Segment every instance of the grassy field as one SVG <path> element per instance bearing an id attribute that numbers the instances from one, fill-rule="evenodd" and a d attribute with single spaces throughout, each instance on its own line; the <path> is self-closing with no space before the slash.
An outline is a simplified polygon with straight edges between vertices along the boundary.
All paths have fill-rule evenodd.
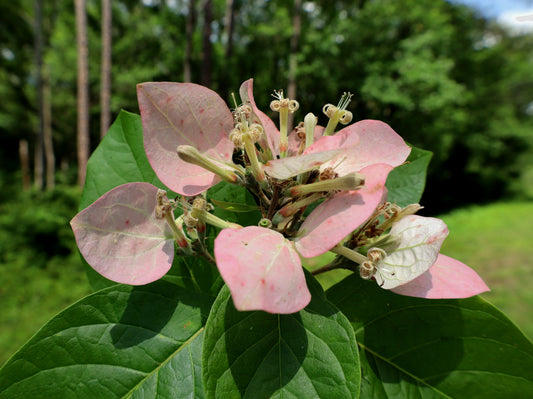
<path id="1" fill-rule="evenodd" d="M 33 267 L 22 267 L 16 263 L 0 265 L 0 306 L 1 310 L 0 315 L 0 366 L 54 315 L 64 308 L 88 294 L 90 290 L 82 264 L 78 254 L 73 254 L 68 262 L 55 260 L 50 261 L 45 268 Z"/>
<path id="2" fill-rule="evenodd" d="M 483 297 L 504 311 L 529 337 L 533 337 L 533 291 L 530 286 L 533 279 L 533 258 L 530 253 L 533 242 L 533 232 L 530 227 L 533 211 L 533 203 L 502 203 L 492 205 L 458 210 L 442 217 L 450 229 L 450 234 L 444 244 L 442 252 L 466 263 L 476 270 L 491 288 L 491 292 L 484 294 Z M 89 293 L 89 289 L 82 266 L 76 253 L 66 259 L 52 259 L 45 268 L 25 265 L 20 262 L 9 264 L 0 264 L 0 352 L 0 365 L 42 326 L 51 317 L 65 307 Z"/>
<path id="3" fill-rule="evenodd" d="M 458 210 L 442 217 L 449 227 L 450 233 L 440 252 L 458 259 L 475 269 L 492 290 L 481 296 L 502 310 L 516 323 L 529 338 L 533 338 L 533 291 L 531 285 L 533 281 L 533 258 L 531 250 L 533 249 L 533 203 L 501 203 L 485 206 Z"/>

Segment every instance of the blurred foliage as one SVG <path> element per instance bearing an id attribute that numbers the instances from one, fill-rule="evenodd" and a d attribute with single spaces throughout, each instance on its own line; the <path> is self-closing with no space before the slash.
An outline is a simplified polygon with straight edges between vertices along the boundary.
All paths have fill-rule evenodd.
<path id="1" fill-rule="evenodd" d="M 0 215 L 0 308 L 0 365 L 51 317 L 64 307 L 90 293 L 84 266 L 76 246 L 73 234 L 68 223 L 77 210 L 81 190 L 77 187 L 60 185 L 53 190 L 45 193 L 34 190 L 23 192 L 7 187 L 1 192 Z M 0 183 L 5 183 L 5 173 L 0 173 Z"/>
<path id="2" fill-rule="evenodd" d="M 438 213 L 462 204 L 486 202 L 507 196 L 530 196 L 531 189 L 524 186 L 532 173 L 533 85 L 533 35 L 514 36 L 493 21 L 486 19 L 468 7 L 449 1 L 385 0 L 316 0 L 303 2 L 301 30 L 297 54 L 297 97 L 303 110 L 312 110 L 325 124 L 325 118 L 320 111 L 325 103 L 336 103 L 344 90 L 355 93 L 350 107 L 355 120 L 369 118 L 385 120 L 411 144 L 434 152 L 424 204 L 428 213 Z M 256 100 L 261 108 L 268 110 L 271 90 L 288 87 L 290 42 L 293 32 L 294 3 L 280 0 L 234 0 L 234 27 L 231 57 L 226 56 L 229 37 L 225 24 L 227 1 L 213 0 L 213 20 L 210 24 L 212 88 L 229 100 L 229 91 L 237 91 L 241 81 L 254 76 Z M 115 0 L 113 4 L 112 112 L 117 115 L 120 109 L 137 112 L 135 85 L 143 81 L 182 81 L 186 41 L 185 28 L 190 4 L 187 0 Z M 0 92 L 5 100 L 0 103 L 0 168 L 11 171 L 18 170 L 17 147 L 19 139 L 26 138 L 33 142 L 37 123 L 33 53 L 33 0 L 0 4 L 0 23 L 9 28 L 2 31 L 0 49 Z M 75 18 L 72 0 L 44 1 L 45 69 L 52 88 L 52 104 L 55 153 L 58 165 L 75 166 L 76 86 Z M 100 0 L 88 0 L 92 149 L 99 142 Z M 196 0 L 191 66 L 193 82 L 200 82 L 204 50 L 201 38 L 204 26 L 203 2 Z M 304 116 L 301 110 L 296 116 L 296 122 Z"/>
<path id="3" fill-rule="evenodd" d="M 68 222 L 77 211 L 80 195 L 80 188 L 70 186 L 59 186 L 53 190 L 44 192 L 35 190 L 16 192 L 12 192 L 10 197 L 0 204 L 0 264 L 16 264 L 34 268 L 45 268 L 50 259 L 55 258 L 59 262 L 77 253 L 74 237 Z"/>

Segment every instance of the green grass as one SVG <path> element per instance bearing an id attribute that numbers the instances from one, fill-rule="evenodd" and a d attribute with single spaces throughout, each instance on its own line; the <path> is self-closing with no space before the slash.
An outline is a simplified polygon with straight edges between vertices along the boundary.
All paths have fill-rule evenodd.
<path id="1" fill-rule="evenodd" d="M 64 308 L 88 294 L 90 290 L 82 264 L 78 254 L 74 254 L 69 258 L 58 258 L 50 260 L 45 268 L 28 265 L 24 267 L 17 263 L 0 265 L 0 306 L 2 310 L 0 314 L 0 366 L 52 317 Z"/>
<path id="2" fill-rule="evenodd" d="M 507 314 L 522 330 L 528 337 L 533 338 L 533 292 L 531 285 L 533 278 L 533 232 L 532 228 L 533 202 L 517 203 L 509 202 L 457 210 L 441 217 L 448 225 L 450 232 L 440 252 L 460 260 L 472 267 L 481 276 L 492 290 L 482 296 Z"/>

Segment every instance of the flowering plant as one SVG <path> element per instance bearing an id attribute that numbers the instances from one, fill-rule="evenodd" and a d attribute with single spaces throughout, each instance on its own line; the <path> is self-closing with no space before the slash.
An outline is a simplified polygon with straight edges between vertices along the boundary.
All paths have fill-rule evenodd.
<path id="1" fill-rule="evenodd" d="M 240 86 L 240 99 L 231 110 L 213 90 L 190 83 L 144 83 L 137 86 L 141 117 L 123 112 L 90 160 L 80 213 L 70 221 L 81 253 L 92 269 L 91 282 L 99 291 L 64 311 L 43 328 L 0 372 L 0 398 L 27 394 L 55 397 L 67 391 L 77 397 L 274 397 L 331 398 L 412 396 L 412 392 L 445 397 L 488 397 L 504 385 L 507 393 L 519 395 L 533 386 L 523 366 L 533 359 L 532 344 L 502 314 L 476 295 L 489 289 L 473 269 L 439 252 L 449 230 L 441 220 L 417 215 L 430 153 L 411 147 L 385 123 L 368 119 L 351 124 L 352 115 L 347 109 L 351 96 L 345 93 L 337 105 L 327 104 L 322 108 L 329 121 L 326 127 L 317 126 L 317 117 L 309 112 L 293 130 L 289 126 L 289 114 L 298 111 L 298 103 L 276 91 L 270 109 L 279 115 L 279 126 L 256 106 L 250 79 Z M 471 370 L 481 373 L 472 387 Z M 319 261 L 319 267 L 302 266 Z"/>

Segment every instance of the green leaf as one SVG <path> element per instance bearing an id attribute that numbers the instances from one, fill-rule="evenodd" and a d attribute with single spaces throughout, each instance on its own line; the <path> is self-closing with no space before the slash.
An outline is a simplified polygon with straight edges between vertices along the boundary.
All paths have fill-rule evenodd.
<path id="1" fill-rule="evenodd" d="M 308 281 L 313 300 L 303 311 L 288 315 L 277 315 L 259 311 L 249 312 L 239 312 L 234 307 L 227 286 L 222 289 L 212 308 L 206 327 L 202 359 L 204 387 L 208 398 L 251 398 L 255 399 L 288 397 L 295 398 L 352 398 L 358 396 L 360 381 L 358 354 L 352 328 L 344 316 L 326 300 L 317 282 L 311 276 Z"/>
<path id="2" fill-rule="evenodd" d="M 165 188 L 155 174 L 151 167 L 144 151 L 141 120 L 140 116 L 122 110 L 108 132 L 88 161 L 86 179 L 79 208 L 81 211 L 109 190 L 122 184 L 132 182 L 147 182 L 161 188 Z M 167 195 L 172 198 L 172 192 Z"/>
<path id="3" fill-rule="evenodd" d="M 135 287 L 119 285 L 94 293 L 71 306 L 51 320 L 0 369 L 0 399 L 99 398 L 203 398 L 200 368 L 203 329 L 211 303 L 211 297 L 191 292 L 165 281 L 159 281 L 148 285 Z"/>
<path id="4" fill-rule="evenodd" d="M 206 293 L 213 296 L 214 299 L 224 284 L 216 265 L 211 264 L 205 259 L 199 256 L 193 256 L 181 257 L 175 256 L 171 270 L 162 278 L 190 291 Z"/>
<path id="5" fill-rule="evenodd" d="M 388 201 L 395 203 L 402 207 L 419 202 L 425 187 L 427 169 L 433 154 L 429 151 L 413 147 L 411 152 L 405 164 L 394 169 L 389 175 L 386 184 L 388 191 Z"/>
<path id="6" fill-rule="evenodd" d="M 374 281 L 365 281 L 354 274 L 328 290 L 327 298 L 342 310 L 354 328 L 361 355 L 362 378 L 361 397 L 374 399 L 387 398 L 484 398 L 533 398 L 533 345 L 513 323 L 497 309 L 479 297 L 456 300 L 434 300 L 401 296 L 380 288 Z"/>
<path id="7" fill-rule="evenodd" d="M 242 226 L 251 225 L 257 225 L 257 224 L 261 218 L 261 213 L 254 198 L 246 188 L 238 186 L 225 182 L 221 182 L 208 190 L 207 197 L 210 200 L 214 200 L 213 204 L 222 203 L 232 203 L 249 210 L 245 212 L 237 212 L 219 206 L 215 207 L 214 214 L 223 219 L 235 223 L 241 224 Z"/>
<path id="8" fill-rule="evenodd" d="M 243 204 L 239 203 L 222 201 L 211 198 L 211 202 L 216 206 L 228 211 L 235 212 L 245 212 L 256 211 L 260 209 L 258 205 L 253 205 Z"/>

